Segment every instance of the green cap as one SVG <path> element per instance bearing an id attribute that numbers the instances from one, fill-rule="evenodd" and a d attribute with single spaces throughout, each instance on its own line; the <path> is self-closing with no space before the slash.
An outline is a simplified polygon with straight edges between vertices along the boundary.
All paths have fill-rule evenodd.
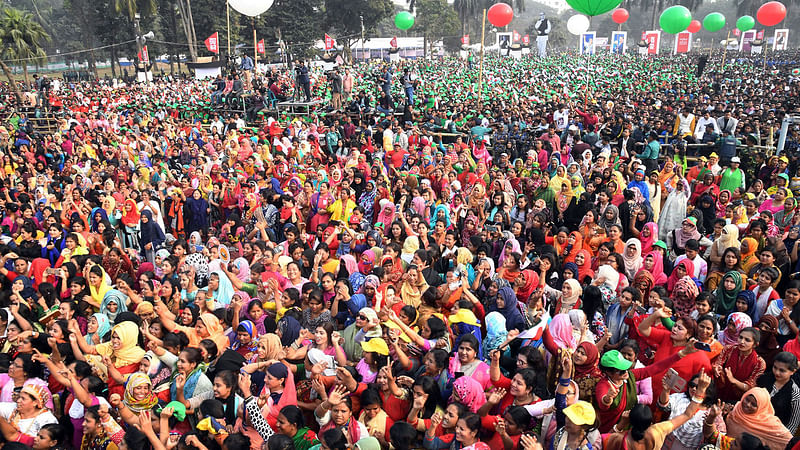
<path id="1" fill-rule="evenodd" d="M 653 245 L 653 247 L 659 247 L 665 250 L 667 250 L 667 247 L 664 241 L 660 240 L 657 240 Z"/>
<path id="2" fill-rule="evenodd" d="M 618 350 L 612 350 L 607 352 L 602 356 L 600 364 L 602 367 L 609 368 L 613 368 L 619 370 L 628 370 L 632 366 L 632 362 L 624 358 Z"/>
<path id="3" fill-rule="evenodd" d="M 164 409 L 169 408 L 173 408 L 173 416 L 179 421 L 184 421 L 186 417 L 186 408 L 184 404 L 178 401 L 172 401 L 165 406 Z"/>

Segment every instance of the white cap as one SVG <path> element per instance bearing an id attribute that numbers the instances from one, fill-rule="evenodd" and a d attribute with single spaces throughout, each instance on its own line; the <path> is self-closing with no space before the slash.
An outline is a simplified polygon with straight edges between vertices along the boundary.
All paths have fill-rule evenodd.
<path id="1" fill-rule="evenodd" d="M 741 161 L 739 157 L 735 156 L 731 158 L 731 163 L 741 163 Z"/>

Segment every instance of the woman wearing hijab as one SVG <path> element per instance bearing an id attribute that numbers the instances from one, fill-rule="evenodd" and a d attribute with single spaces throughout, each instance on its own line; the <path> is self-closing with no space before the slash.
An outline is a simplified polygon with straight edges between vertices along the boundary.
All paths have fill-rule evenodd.
<path id="1" fill-rule="evenodd" d="M 138 371 L 140 363 L 146 352 L 138 345 L 140 331 L 135 322 L 123 321 L 112 328 L 112 340 L 90 347 L 80 340 L 76 341 L 80 347 L 73 345 L 73 351 L 77 350 L 76 354 L 81 352 L 89 354 L 94 354 L 109 358 L 114 368 L 122 376 L 133 373 Z M 124 385 L 117 382 L 113 377 L 109 376 L 107 381 L 108 383 L 109 395 L 116 394 L 123 395 L 125 389 Z"/>
<path id="2" fill-rule="evenodd" d="M 659 240 L 666 240 L 667 236 L 671 234 L 670 231 L 680 227 L 681 223 L 686 217 L 687 203 L 691 189 L 685 179 L 681 178 L 677 183 L 676 187 L 670 191 L 662 207 L 657 224 L 659 228 Z M 668 191 L 671 188 L 667 187 Z"/>
<path id="3" fill-rule="evenodd" d="M 505 285 L 498 290 L 497 297 L 494 304 L 488 306 L 487 312 L 492 312 L 496 311 L 501 313 L 505 317 L 506 329 L 509 331 L 516 329 L 522 331 L 526 328 L 524 319 L 518 305 L 517 297 L 510 286 Z"/>
<path id="4" fill-rule="evenodd" d="M 676 257 L 685 254 L 685 247 L 687 242 L 692 239 L 698 240 L 702 237 L 698 229 L 696 217 L 688 217 L 682 221 L 680 227 L 673 230 L 667 237 L 667 247 L 672 249 L 672 253 L 675 259 Z"/>
<path id="5" fill-rule="evenodd" d="M 641 255 L 642 250 L 640 241 L 636 238 L 630 238 L 625 245 L 625 250 L 623 254 L 624 268 L 624 272 L 628 279 L 632 280 L 635 278 L 636 274 L 642 266 L 643 261 Z"/>
<path id="6" fill-rule="evenodd" d="M 476 413 L 486 401 L 486 397 L 484 393 L 484 389 L 480 383 L 472 377 L 467 376 L 463 376 L 453 381 L 453 391 L 451 399 L 464 405 L 471 412 Z"/>
<path id="7" fill-rule="evenodd" d="M 87 344 L 93 345 L 97 345 L 101 343 L 103 338 L 111 329 L 111 327 L 108 315 L 103 313 L 95 313 L 89 319 L 87 327 L 87 333 L 84 338 Z"/>
<path id="8" fill-rule="evenodd" d="M 733 346 L 737 344 L 740 332 L 744 329 L 752 326 L 752 319 L 744 313 L 740 312 L 733 312 L 726 318 L 727 326 L 723 329 L 719 331 L 718 338 L 719 342 L 724 346 Z"/>
<path id="9" fill-rule="evenodd" d="M 763 388 L 752 388 L 746 392 L 725 419 L 727 430 L 727 436 L 738 441 L 742 438 L 742 433 L 748 433 L 758 438 L 771 450 L 783 450 L 792 438 L 792 435 L 776 415 L 772 405 L 769 391 Z"/>
<path id="10" fill-rule="evenodd" d="M 507 337 L 508 333 L 506 326 L 506 320 L 502 313 L 495 311 L 486 315 L 485 320 L 487 332 L 486 336 L 483 340 L 482 345 L 483 355 L 488 356 L 492 350 L 497 349 L 504 343 Z"/>
<path id="11" fill-rule="evenodd" d="M 121 313 L 127 311 L 127 297 L 120 291 L 116 289 L 110 289 L 104 294 L 100 308 L 100 314 L 105 315 L 109 321 L 115 321 L 117 316 Z"/>
<path id="12" fill-rule="evenodd" d="M 674 290 L 675 286 L 679 280 L 686 276 L 691 277 L 694 272 L 694 265 L 692 261 L 684 258 L 674 267 L 672 272 L 668 278 L 667 283 L 667 290 L 669 294 Z"/>
<path id="13" fill-rule="evenodd" d="M 139 243 L 140 253 L 146 256 L 146 260 L 152 263 L 155 259 L 155 253 L 164 242 L 166 238 L 163 230 L 158 223 L 153 220 L 152 212 L 149 210 L 144 210 L 141 215 L 140 222 L 140 233 L 141 237 Z"/>
<path id="14" fill-rule="evenodd" d="M 717 314 L 726 315 L 734 310 L 737 297 L 739 293 L 743 288 L 742 274 L 736 270 L 726 273 L 717 288 L 715 292 L 716 301 L 715 310 Z"/>
<path id="15" fill-rule="evenodd" d="M 280 336 L 282 345 L 287 347 L 294 343 L 298 338 L 302 327 L 299 321 L 297 321 L 293 316 L 285 316 L 278 321 L 276 333 Z"/>
<path id="16" fill-rule="evenodd" d="M 653 245 L 658 238 L 658 225 L 653 222 L 647 222 L 642 229 L 638 237 L 641 244 L 641 254 L 645 255 L 651 252 L 653 248 Z"/>
<path id="17" fill-rule="evenodd" d="M 166 315 L 164 306 L 155 309 L 165 327 L 169 331 L 181 331 L 185 333 L 189 339 L 189 346 L 194 347 L 199 347 L 201 339 L 209 339 L 215 342 L 220 353 L 229 346 L 229 339 L 224 333 L 224 329 L 218 318 L 214 314 L 208 313 L 201 314 L 195 327 L 190 327 L 179 325 Z"/>
<path id="18" fill-rule="evenodd" d="M 599 353 L 596 345 L 591 342 L 585 341 L 579 344 L 572 356 L 574 367 L 574 374 L 572 377 L 572 381 L 578 384 L 580 395 L 580 400 L 591 402 L 591 397 L 597 383 L 602 377 L 602 373 L 599 368 Z"/>
<path id="19" fill-rule="evenodd" d="M 719 238 L 715 239 L 710 249 L 709 260 L 711 264 L 709 271 L 717 270 L 724 265 L 723 258 L 725 250 L 732 247 L 738 249 L 739 249 L 739 230 L 737 226 L 733 224 L 727 224 L 723 229 Z"/>
<path id="20" fill-rule="evenodd" d="M 610 203 L 601 214 L 598 220 L 598 225 L 608 232 L 609 228 L 614 225 L 622 226 L 619 216 L 619 211 L 618 207 Z"/>
<path id="21" fill-rule="evenodd" d="M 773 367 L 773 362 L 776 356 L 782 349 L 776 338 L 779 326 L 779 321 L 775 316 L 767 315 L 763 315 L 755 326 L 760 330 L 761 336 L 756 351 L 761 358 L 765 361 L 767 367 Z"/>
<path id="22" fill-rule="evenodd" d="M 209 219 L 210 211 L 210 206 L 207 200 L 202 196 L 202 192 L 196 189 L 193 192 L 191 197 L 187 199 L 185 204 L 188 215 L 188 219 L 186 227 L 186 234 L 190 235 L 195 232 L 202 232 L 208 229 L 210 225 Z"/>
<path id="23" fill-rule="evenodd" d="M 125 200 L 121 217 L 122 227 L 120 228 L 122 244 L 125 248 L 139 249 L 139 246 L 140 215 L 135 201 L 129 198 Z"/>

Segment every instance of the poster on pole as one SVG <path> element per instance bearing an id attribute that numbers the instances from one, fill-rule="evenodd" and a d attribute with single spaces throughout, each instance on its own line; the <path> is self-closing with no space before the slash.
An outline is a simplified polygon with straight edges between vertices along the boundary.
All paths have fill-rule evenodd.
<path id="1" fill-rule="evenodd" d="M 588 31 L 581 34 L 580 41 L 580 54 L 588 54 L 590 55 L 595 54 L 596 42 L 596 31 Z"/>
<path id="2" fill-rule="evenodd" d="M 497 37 L 496 44 L 500 50 L 506 50 L 511 43 L 512 37 L 512 32 L 501 32 L 496 34 Z"/>
<path id="3" fill-rule="evenodd" d="M 756 40 L 756 34 L 757 34 L 756 30 L 749 30 L 741 33 L 741 41 L 739 47 L 740 51 L 746 53 L 751 53 L 752 47 L 751 42 Z"/>
<path id="4" fill-rule="evenodd" d="M 691 41 L 692 33 L 687 31 L 678 33 L 675 37 L 675 41 L 673 50 L 673 54 L 686 53 L 691 52 Z"/>
<path id="5" fill-rule="evenodd" d="M 646 31 L 644 34 L 643 40 L 648 44 L 647 49 L 647 54 L 654 55 L 658 55 L 659 53 L 661 32 L 660 30 L 656 30 L 652 31 Z"/>
<path id="6" fill-rule="evenodd" d="M 784 50 L 788 50 L 788 35 L 789 29 L 776 29 L 774 32 L 773 47 L 773 51 Z"/>
<path id="7" fill-rule="evenodd" d="M 623 54 L 626 52 L 627 36 L 627 31 L 614 31 L 612 33 L 610 50 L 612 54 Z"/>

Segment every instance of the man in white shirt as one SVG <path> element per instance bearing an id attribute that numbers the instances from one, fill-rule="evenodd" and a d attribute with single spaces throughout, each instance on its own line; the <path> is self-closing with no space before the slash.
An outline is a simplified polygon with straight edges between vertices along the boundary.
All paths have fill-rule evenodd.
<path id="1" fill-rule="evenodd" d="M 717 121 L 710 116 L 710 112 L 706 109 L 701 117 L 697 120 L 694 133 L 694 136 L 697 141 L 701 141 L 705 133 L 708 125 L 712 125 L 716 134 L 721 134 Z"/>

